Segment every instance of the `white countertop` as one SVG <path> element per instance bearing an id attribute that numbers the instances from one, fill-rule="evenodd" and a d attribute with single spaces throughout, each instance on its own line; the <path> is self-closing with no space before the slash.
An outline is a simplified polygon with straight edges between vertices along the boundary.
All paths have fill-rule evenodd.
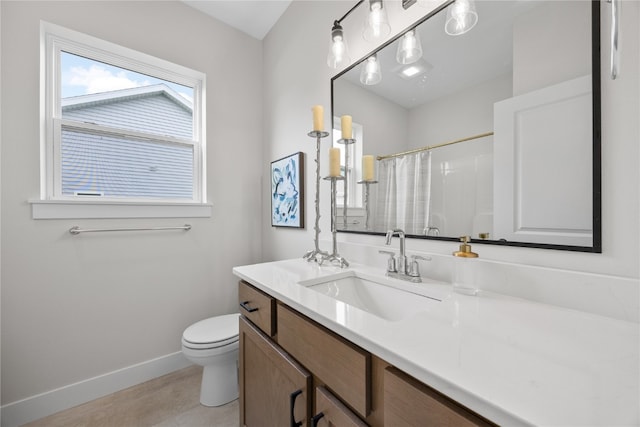
<path id="1" fill-rule="evenodd" d="M 299 282 L 328 276 L 346 270 L 331 266 L 322 266 L 300 259 L 295 259 L 233 268 L 234 274 L 365 349 L 494 422 L 505 426 L 528 425 L 577 426 L 640 426 L 640 330 L 638 324 L 492 293 L 484 292 L 475 297 L 452 293 L 448 284 L 420 284 L 432 294 L 442 298 L 442 302 L 431 304 L 429 309 L 397 321 L 389 321 L 343 303 L 300 285 Z M 383 276 L 384 270 L 361 265 L 353 265 L 347 269 Z"/>

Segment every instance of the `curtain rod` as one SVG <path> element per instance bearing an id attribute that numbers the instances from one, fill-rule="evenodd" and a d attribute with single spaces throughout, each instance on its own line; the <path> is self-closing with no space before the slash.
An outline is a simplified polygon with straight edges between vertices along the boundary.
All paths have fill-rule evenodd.
<path id="1" fill-rule="evenodd" d="M 426 146 L 421 148 L 411 150 L 398 153 L 385 155 L 381 156 L 377 156 L 377 160 L 381 160 L 398 157 L 406 155 L 434 149 L 463 142 L 477 139 L 493 135 L 495 132 L 488 132 L 468 137 L 452 141 L 430 146 Z"/>

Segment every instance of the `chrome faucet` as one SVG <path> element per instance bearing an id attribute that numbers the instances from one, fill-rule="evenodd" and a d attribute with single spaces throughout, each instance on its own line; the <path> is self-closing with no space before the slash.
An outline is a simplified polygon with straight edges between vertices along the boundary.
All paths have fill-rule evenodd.
<path id="1" fill-rule="evenodd" d="M 390 251 L 379 251 L 380 253 L 390 255 L 388 262 L 386 274 L 387 276 L 409 281 L 416 283 L 422 282 L 419 270 L 418 260 L 430 260 L 431 258 L 414 255 L 411 256 L 412 262 L 408 263 L 405 251 L 405 234 L 403 230 L 399 229 L 388 230 L 386 234 L 385 244 L 390 245 L 393 236 L 397 234 L 400 240 L 399 255 L 396 257 L 394 252 Z"/>
<path id="2" fill-rule="evenodd" d="M 396 260 L 396 266 L 398 274 L 405 274 L 407 270 L 407 262 L 405 252 L 405 234 L 403 230 L 399 229 L 395 229 L 391 230 L 388 230 L 386 234 L 385 245 L 390 246 L 392 238 L 396 233 L 398 235 L 400 242 L 399 250 L 399 254 Z"/>

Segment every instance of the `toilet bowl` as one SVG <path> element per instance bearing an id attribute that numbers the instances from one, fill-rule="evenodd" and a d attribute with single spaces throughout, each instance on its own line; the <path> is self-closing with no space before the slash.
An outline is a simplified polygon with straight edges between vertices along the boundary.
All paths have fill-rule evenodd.
<path id="1" fill-rule="evenodd" d="M 238 344 L 239 314 L 230 314 L 209 318 L 198 322 L 185 329 L 182 338 L 182 352 L 187 359 L 196 364 L 203 366 L 203 372 L 201 386 L 200 403 L 206 406 L 221 406 L 238 398 Z"/>

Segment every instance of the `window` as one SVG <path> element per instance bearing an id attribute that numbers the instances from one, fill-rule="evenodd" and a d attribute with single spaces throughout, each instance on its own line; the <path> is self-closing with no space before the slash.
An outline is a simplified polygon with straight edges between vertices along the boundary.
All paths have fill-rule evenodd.
<path id="1" fill-rule="evenodd" d="M 149 206 L 201 205 L 205 203 L 205 129 L 204 124 L 205 74 L 126 48 L 54 25 L 42 23 L 42 71 L 43 91 L 41 152 L 42 160 L 41 201 L 66 205 L 144 205 L 147 213 Z M 142 214 L 138 216 L 175 216 L 159 214 Z M 209 216 L 182 214 L 178 216 Z"/>
<path id="2" fill-rule="evenodd" d="M 363 208 L 363 200 L 362 185 L 357 185 L 357 181 L 362 180 L 362 170 L 361 166 L 363 139 L 363 126 L 353 121 L 352 126 L 353 136 L 357 143 L 345 145 L 338 142 L 341 137 L 341 122 L 340 117 L 333 117 L 333 146 L 341 149 L 341 169 L 343 176 L 346 167 L 349 177 L 346 183 L 347 187 L 347 206 L 349 209 L 354 208 Z M 336 197 L 338 206 L 344 206 L 344 191 L 345 185 L 339 184 L 337 188 Z M 345 158 L 348 158 L 348 165 L 345 165 Z M 348 150 L 348 156 L 346 155 Z"/>

